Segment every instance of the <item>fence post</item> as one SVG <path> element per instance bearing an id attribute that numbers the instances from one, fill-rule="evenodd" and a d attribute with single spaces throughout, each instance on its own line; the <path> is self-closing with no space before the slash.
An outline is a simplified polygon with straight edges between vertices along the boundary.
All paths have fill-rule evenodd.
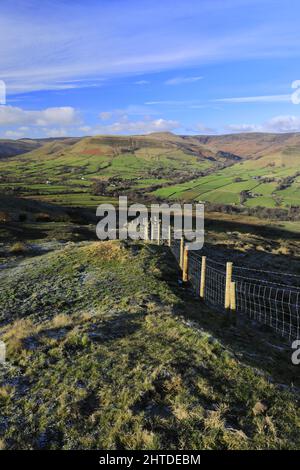
<path id="1" fill-rule="evenodd" d="M 183 236 L 181 237 L 180 246 L 180 262 L 179 264 L 181 269 L 183 269 L 183 262 L 184 248 L 185 240 Z"/>
<path id="2" fill-rule="evenodd" d="M 235 282 L 231 282 L 230 287 L 230 310 L 233 312 L 237 311 L 236 310 L 236 284 Z"/>
<path id="3" fill-rule="evenodd" d="M 154 221 L 151 217 L 151 242 L 154 241 L 154 228 L 155 226 Z"/>
<path id="4" fill-rule="evenodd" d="M 0 339 L 0 364 L 4 364 L 6 360 L 6 344 L 2 341 Z"/>
<path id="5" fill-rule="evenodd" d="M 171 247 L 172 243 L 172 230 L 171 223 L 168 228 L 168 246 Z"/>
<path id="6" fill-rule="evenodd" d="M 230 309 L 231 301 L 230 302 L 231 292 L 231 285 L 232 279 L 233 263 L 231 262 L 227 262 L 226 267 L 226 276 L 225 295 L 225 309 Z"/>
<path id="7" fill-rule="evenodd" d="M 183 269 L 182 278 L 183 282 L 187 282 L 188 281 L 189 273 L 189 251 L 188 246 L 186 246 L 184 247 L 183 264 Z"/>
<path id="8" fill-rule="evenodd" d="M 200 298 L 204 299 L 205 295 L 205 291 L 206 273 L 206 256 L 202 256 L 201 269 L 200 288 Z"/>
<path id="9" fill-rule="evenodd" d="M 160 245 L 161 241 L 161 221 L 158 221 L 158 233 L 157 240 L 157 244 Z"/>
<path id="10" fill-rule="evenodd" d="M 147 221 L 144 226 L 144 235 L 145 241 L 149 241 L 149 222 Z"/>

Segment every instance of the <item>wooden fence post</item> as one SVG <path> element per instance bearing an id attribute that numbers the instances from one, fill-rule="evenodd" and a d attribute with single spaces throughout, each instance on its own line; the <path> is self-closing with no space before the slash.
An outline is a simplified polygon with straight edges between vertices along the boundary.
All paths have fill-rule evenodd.
<path id="1" fill-rule="evenodd" d="M 172 243 L 172 230 L 171 223 L 168 228 L 168 246 L 171 247 Z"/>
<path id="2" fill-rule="evenodd" d="M 230 287 L 230 310 L 233 312 L 237 311 L 236 310 L 236 284 L 235 282 L 231 282 Z"/>
<path id="3" fill-rule="evenodd" d="M 161 221 L 158 221 L 158 231 L 157 240 L 157 244 L 160 245 L 161 241 Z"/>
<path id="4" fill-rule="evenodd" d="M 147 221 L 144 226 L 144 237 L 145 241 L 149 241 L 149 222 Z"/>
<path id="5" fill-rule="evenodd" d="M 0 339 L 0 364 L 4 364 L 6 360 L 6 344 L 2 341 Z"/>
<path id="6" fill-rule="evenodd" d="M 181 237 L 180 246 L 180 260 L 179 264 L 181 269 L 183 269 L 183 262 L 184 248 L 185 240 L 183 236 Z"/>
<path id="7" fill-rule="evenodd" d="M 154 241 L 154 228 L 155 226 L 154 221 L 151 217 L 151 241 Z"/>
<path id="8" fill-rule="evenodd" d="M 226 276 L 225 295 L 225 309 L 230 309 L 231 301 L 230 303 L 231 291 L 232 274 L 233 268 L 233 263 L 231 262 L 227 262 L 226 267 Z"/>
<path id="9" fill-rule="evenodd" d="M 201 269 L 200 288 L 200 298 L 204 299 L 205 295 L 205 291 L 206 273 L 206 256 L 202 256 Z"/>
<path id="10" fill-rule="evenodd" d="M 183 269 L 182 278 L 183 282 L 187 282 L 189 277 L 189 250 L 187 245 L 184 249 L 183 262 Z"/>

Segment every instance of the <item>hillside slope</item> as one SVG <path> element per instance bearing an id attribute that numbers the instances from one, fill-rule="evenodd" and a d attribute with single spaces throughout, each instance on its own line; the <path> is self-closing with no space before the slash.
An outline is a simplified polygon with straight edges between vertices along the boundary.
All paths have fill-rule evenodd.
<path id="1" fill-rule="evenodd" d="M 154 133 L 149 135 L 131 136 L 99 136 L 79 138 L 46 139 L 34 142 L 37 147 L 29 152 L 0 161 L 0 191 L 37 198 L 69 206 L 83 206 L 96 207 L 103 196 L 109 199 L 117 197 L 121 194 L 129 195 L 132 199 L 155 198 L 239 205 L 250 207 L 289 208 L 293 206 L 300 206 L 300 178 L 298 174 L 300 161 L 300 134 L 263 134 L 258 133 L 215 136 L 180 136 L 169 133 Z"/>
<path id="2" fill-rule="evenodd" d="M 33 140 L 8 140 L 0 139 L 0 160 L 5 159 L 9 157 L 20 155 L 31 151 L 41 146 L 40 142 Z"/>
<path id="3" fill-rule="evenodd" d="M 0 447 L 10 449 L 225 449 L 299 448 L 299 410 L 295 393 L 290 384 L 299 385 L 294 370 L 290 365 L 289 350 L 277 347 L 273 340 L 257 332 L 231 326 L 177 285 L 177 267 L 167 247 L 98 243 L 68 244 L 63 249 L 22 261 L 19 265 L 0 271 L 1 290 L 0 295 L 1 338 L 8 344 L 8 363 L 0 368 Z"/>
<path id="4" fill-rule="evenodd" d="M 213 150 L 222 150 L 234 153 L 244 158 L 255 158 L 274 153 L 283 151 L 288 147 L 296 147 L 300 148 L 300 133 L 283 133 L 279 134 L 265 133 L 238 133 L 234 134 L 217 135 L 207 136 L 194 136 L 194 140 L 198 141 L 201 144 L 209 147 Z"/>

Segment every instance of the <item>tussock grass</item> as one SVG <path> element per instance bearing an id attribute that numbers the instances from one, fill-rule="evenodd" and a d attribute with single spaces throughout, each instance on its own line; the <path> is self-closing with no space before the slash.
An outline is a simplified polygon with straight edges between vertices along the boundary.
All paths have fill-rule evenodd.
<path id="1" fill-rule="evenodd" d="M 60 328 L 64 327 L 69 326 L 72 324 L 72 320 L 71 317 L 66 314 L 57 314 L 52 320 L 51 325 L 52 323 L 53 328 Z"/>
<path id="2" fill-rule="evenodd" d="M 11 386 L 7 385 L 5 386 L 0 387 L 0 403 L 3 402 L 7 401 L 10 397 L 12 393 L 13 389 Z"/>
<path id="3" fill-rule="evenodd" d="M 24 243 L 20 242 L 15 242 L 10 248 L 10 253 L 15 254 L 22 254 L 26 253 L 27 249 L 27 247 Z"/>
<path id="4" fill-rule="evenodd" d="M 5 441 L 6 440 L 0 439 L 0 451 L 3 450 L 5 450 L 6 446 Z"/>
<path id="5" fill-rule="evenodd" d="M 14 355 L 20 353 L 24 348 L 24 340 L 30 336 L 36 330 L 31 319 L 27 318 L 28 319 L 19 319 L 12 323 L 12 325 L 4 330 L 5 332 L 3 336 L 3 340 L 7 345 L 7 354 Z"/>

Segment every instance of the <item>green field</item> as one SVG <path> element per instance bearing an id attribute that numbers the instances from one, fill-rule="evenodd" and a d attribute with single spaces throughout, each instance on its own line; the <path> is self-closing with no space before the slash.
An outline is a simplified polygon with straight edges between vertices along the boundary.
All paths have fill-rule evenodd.
<path id="1" fill-rule="evenodd" d="M 61 147 L 51 143 L 28 153 L 0 161 L 0 191 L 5 192 L 13 191 L 21 195 L 59 203 L 60 204 L 89 206 L 96 205 L 98 199 L 93 196 L 92 186 L 95 181 L 107 181 L 113 178 L 118 179 L 118 185 L 122 186 L 122 180 L 127 184 L 127 190 L 135 191 L 139 190 L 146 192 L 150 190 L 152 186 L 163 187 L 183 178 L 189 179 L 190 175 L 196 174 L 211 167 L 212 163 L 208 160 L 202 159 L 180 148 L 166 148 L 160 143 L 148 143 L 147 146 L 131 150 L 126 147 L 110 146 L 96 139 L 83 139 L 70 148 Z"/>
<path id="2" fill-rule="evenodd" d="M 219 171 L 215 174 L 202 177 L 191 182 L 177 185 L 173 185 L 154 191 L 154 195 L 161 198 L 169 198 L 175 200 L 180 200 L 191 201 L 189 200 L 229 204 L 240 204 L 240 191 L 251 191 L 252 196 L 246 200 L 245 205 L 249 207 L 261 206 L 266 207 L 288 207 L 292 205 L 300 205 L 300 178 L 298 177 L 289 188 L 282 190 L 278 190 L 278 184 L 281 178 L 294 175 L 296 172 L 295 168 L 285 168 L 278 167 L 253 169 L 253 163 L 245 161 Z M 259 177 L 270 178 L 274 178 L 276 182 L 264 182 L 258 179 Z"/>
<path id="3" fill-rule="evenodd" d="M 129 194 L 138 198 L 145 195 L 166 200 L 197 201 L 254 207 L 260 206 L 272 208 L 281 207 L 300 206 L 300 176 L 296 176 L 299 166 L 299 157 L 300 147 L 286 146 L 279 152 L 278 150 L 258 156 L 243 159 L 229 153 L 229 157 L 221 157 L 217 149 L 205 147 L 194 139 L 166 134 L 135 137 L 100 136 L 89 138 L 47 142 L 30 152 L 0 160 L 0 192 L 10 193 L 65 205 L 95 207 L 101 195 L 113 200 L 120 194 Z M 94 187 L 98 181 L 106 187 L 99 192 Z M 279 186 L 288 177 L 292 177 L 287 186 Z"/>

